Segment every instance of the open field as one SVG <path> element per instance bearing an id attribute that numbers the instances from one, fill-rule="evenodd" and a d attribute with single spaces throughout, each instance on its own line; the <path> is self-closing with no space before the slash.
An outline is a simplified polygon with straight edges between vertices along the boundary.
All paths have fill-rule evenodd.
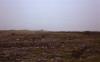
<path id="1" fill-rule="evenodd" d="M 87 32 L 89 31 L 83 32 L 44 32 L 28 31 L 2 31 L 4 30 L 0 31 L 0 62 L 100 62 L 100 32 Z"/>

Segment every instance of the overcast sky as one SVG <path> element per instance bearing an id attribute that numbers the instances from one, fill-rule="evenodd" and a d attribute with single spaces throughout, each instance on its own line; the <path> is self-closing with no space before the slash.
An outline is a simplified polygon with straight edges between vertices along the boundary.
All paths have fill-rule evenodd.
<path id="1" fill-rule="evenodd" d="M 100 3 L 99 5 L 100 1 L 98 0 L 0 0 L 0 29 L 23 29 L 38 30 L 42 29 L 46 30 L 61 31 L 88 31 L 86 30 L 93 31 L 100 31 Z"/>

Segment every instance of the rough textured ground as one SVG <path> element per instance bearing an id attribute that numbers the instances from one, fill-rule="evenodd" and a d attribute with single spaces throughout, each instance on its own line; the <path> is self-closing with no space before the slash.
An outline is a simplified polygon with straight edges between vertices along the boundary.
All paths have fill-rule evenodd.
<path id="1" fill-rule="evenodd" d="M 0 62 L 100 62 L 100 33 L 98 32 L 87 32 L 89 31 L 85 32 L 40 32 L 24 31 L 0 31 Z"/>

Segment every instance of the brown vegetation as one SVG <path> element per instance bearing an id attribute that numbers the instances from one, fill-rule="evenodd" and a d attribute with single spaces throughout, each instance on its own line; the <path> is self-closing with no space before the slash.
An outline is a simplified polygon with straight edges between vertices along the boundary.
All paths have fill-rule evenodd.
<path id="1" fill-rule="evenodd" d="M 43 32 L 21 31 L 0 31 L 0 62 L 100 62 L 100 33 L 98 32 L 88 32 L 90 31 L 82 32 Z"/>

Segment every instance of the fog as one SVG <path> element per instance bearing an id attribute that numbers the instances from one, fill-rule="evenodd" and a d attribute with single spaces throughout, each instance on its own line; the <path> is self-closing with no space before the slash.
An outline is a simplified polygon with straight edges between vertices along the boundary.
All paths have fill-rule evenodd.
<path id="1" fill-rule="evenodd" d="M 0 0 L 0 29 L 3 30 L 7 29 L 8 30 L 12 30 L 16 29 L 21 30 L 25 29 L 26 30 L 39 30 L 43 29 L 43 30 L 60 31 L 100 31 L 100 1 L 98 0 Z"/>

